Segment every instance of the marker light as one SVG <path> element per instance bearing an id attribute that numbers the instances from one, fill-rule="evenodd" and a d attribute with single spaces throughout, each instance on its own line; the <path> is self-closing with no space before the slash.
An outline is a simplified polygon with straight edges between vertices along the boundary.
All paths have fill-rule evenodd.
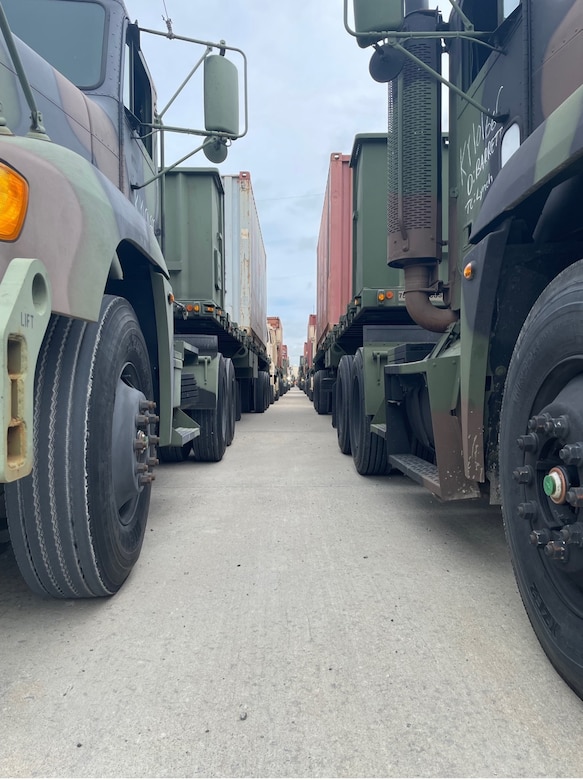
<path id="1" fill-rule="evenodd" d="M 474 277 L 474 268 L 472 264 L 473 263 L 469 263 L 464 267 L 463 274 L 465 279 L 470 280 Z"/>
<path id="2" fill-rule="evenodd" d="M 28 185 L 25 179 L 12 168 L 0 163 L 0 240 L 7 241 L 12 241 L 18 238 L 24 222 L 28 205 Z"/>
<path id="3" fill-rule="evenodd" d="M 385 293 L 381 291 L 381 292 L 378 293 L 377 297 L 379 302 L 383 302 L 385 299 Z"/>

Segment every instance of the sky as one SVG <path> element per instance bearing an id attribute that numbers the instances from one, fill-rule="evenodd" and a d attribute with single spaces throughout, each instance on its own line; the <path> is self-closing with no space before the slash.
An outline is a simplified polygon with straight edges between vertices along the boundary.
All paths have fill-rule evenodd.
<path id="1" fill-rule="evenodd" d="M 280 316 L 291 364 L 297 367 L 306 337 L 309 314 L 316 312 L 316 250 L 330 155 L 336 152 L 350 154 L 356 133 L 387 131 L 386 86 L 374 82 L 367 71 L 372 49 L 362 50 L 343 27 L 343 0 L 125 0 L 130 17 L 142 27 L 166 31 L 165 18 L 170 17 L 174 34 L 211 41 L 225 40 L 227 44 L 244 50 L 248 60 L 249 129 L 247 135 L 233 143 L 225 162 L 217 166 L 223 176 L 249 170 L 267 257 L 268 316 Z M 141 44 L 157 91 L 159 110 L 164 107 L 203 51 L 192 45 L 142 34 Z M 203 126 L 200 77 L 165 115 L 165 123 L 199 128 Z M 167 164 L 199 145 L 194 138 L 174 136 L 167 141 Z M 212 166 L 200 152 L 185 164 L 189 166 Z"/>

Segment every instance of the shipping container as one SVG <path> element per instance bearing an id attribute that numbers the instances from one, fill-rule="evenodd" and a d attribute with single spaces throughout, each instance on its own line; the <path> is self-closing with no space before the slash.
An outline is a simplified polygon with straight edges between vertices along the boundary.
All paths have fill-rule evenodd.
<path id="1" fill-rule="evenodd" d="M 241 172 L 237 175 L 228 175 L 223 177 L 224 196 L 226 272 L 225 277 L 225 308 L 231 319 L 250 334 L 263 346 L 267 346 L 267 260 L 249 172 Z"/>
<path id="2" fill-rule="evenodd" d="M 386 227 L 387 213 L 386 178 L 387 150 L 387 134 L 369 133 L 356 135 L 348 165 L 351 185 L 343 190 L 345 198 L 332 234 L 336 247 L 344 247 L 342 237 L 349 233 L 351 240 L 347 254 L 351 261 L 339 254 L 329 256 L 328 265 L 332 275 L 336 269 L 335 293 L 340 287 L 339 277 L 341 271 L 343 284 L 348 286 L 342 311 L 335 315 L 336 322 L 328 322 L 326 331 L 322 332 L 310 369 L 307 383 L 311 390 L 315 409 L 320 414 L 333 413 L 336 388 L 340 364 L 344 361 L 341 380 L 348 383 L 352 358 L 368 341 L 394 338 L 385 331 L 381 334 L 375 327 L 382 322 L 390 327 L 405 326 L 410 323 L 404 304 L 403 270 L 388 268 Z M 330 286 L 318 284 L 318 294 L 324 295 L 324 301 L 318 300 L 318 311 L 328 312 L 330 307 Z M 339 178 L 334 173 L 344 156 L 331 155 L 327 186 Z M 325 206 L 330 194 L 326 191 L 321 233 L 327 234 L 327 223 L 330 207 Z M 350 267 L 350 282 L 345 281 Z M 347 392 L 341 398 L 346 402 Z"/>
<path id="3" fill-rule="evenodd" d="M 317 246 L 317 315 L 316 343 L 319 347 L 331 328 L 338 323 L 352 297 L 352 174 L 350 167 L 350 155 L 335 153 L 330 156 L 328 179 L 325 194 Z"/>
<path id="4" fill-rule="evenodd" d="M 273 329 L 276 348 L 276 366 L 281 369 L 283 365 L 282 362 L 282 352 L 281 352 L 283 341 L 283 326 L 279 317 L 267 317 L 268 325 Z"/>
<path id="5" fill-rule="evenodd" d="M 287 348 L 283 343 L 283 326 L 280 317 L 267 317 L 268 349 L 271 358 L 270 371 L 270 377 L 272 389 L 272 400 L 277 401 L 289 388 L 289 384 L 287 376 Z"/>
<path id="6" fill-rule="evenodd" d="M 206 355 L 213 362 L 220 358 L 225 361 L 235 403 L 235 416 L 241 411 L 265 411 L 268 405 L 269 385 L 265 326 L 251 325 L 259 315 L 256 311 L 265 310 L 266 290 L 265 267 L 266 259 L 248 173 L 223 179 L 216 168 L 175 168 L 166 174 L 165 205 L 167 213 L 165 243 L 167 261 L 177 306 L 175 317 L 175 331 L 201 355 Z M 196 412 L 201 419 L 207 417 L 208 407 L 212 403 L 217 410 L 217 389 L 209 394 L 210 383 L 207 378 L 204 390 L 198 391 L 198 403 L 203 413 Z M 162 454 L 175 459 L 181 453 L 171 449 Z M 215 441 L 212 432 L 216 426 L 210 424 L 207 428 L 210 440 Z M 236 192 L 236 206 L 231 200 Z"/>

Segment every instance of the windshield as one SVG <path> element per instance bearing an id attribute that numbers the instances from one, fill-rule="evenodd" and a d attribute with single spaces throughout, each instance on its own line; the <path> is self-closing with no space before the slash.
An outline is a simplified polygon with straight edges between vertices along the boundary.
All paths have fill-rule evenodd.
<path id="1" fill-rule="evenodd" d="M 98 86 L 102 80 L 102 67 L 104 54 L 105 10 L 99 3 L 76 0 L 1 0 L 10 26 L 14 33 L 78 87 L 86 89 Z"/>

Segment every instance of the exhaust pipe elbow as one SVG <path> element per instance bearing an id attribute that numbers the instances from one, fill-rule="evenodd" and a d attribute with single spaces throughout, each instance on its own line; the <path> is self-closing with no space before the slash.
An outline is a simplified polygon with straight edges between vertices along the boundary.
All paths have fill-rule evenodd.
<path id="1" fill-rule="evenodd" d="M 416 324 L 428 331 L 442 333 L 452 324 L 457 321 L 458 317 L 450 308 L 441 309 L 433 305 L 430 300 L 433 265 L 419 264 L 412 264 L 404 268 L 405 290 L 405 302 L 408 313 Z"/>

